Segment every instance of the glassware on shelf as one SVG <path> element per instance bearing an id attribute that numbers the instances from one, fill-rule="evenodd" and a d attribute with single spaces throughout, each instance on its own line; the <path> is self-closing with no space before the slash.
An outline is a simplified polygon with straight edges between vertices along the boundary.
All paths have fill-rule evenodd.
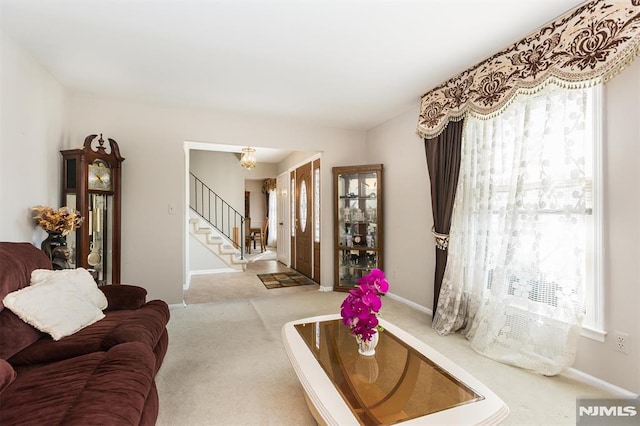
<path id="1" fill-rule="evenodd" d="M 348 247 L 353 247 L 353 237 L 351 233 L 350 234 L 350 229 L 347 229 L 347 232 L 345 236 L 345 245 Z"/>
<path id="2" fill-rule="evenodd" d="M 374 247 L 374 240 L 370 230 L 367 232 L 366 239 L 366 243 L 367 247 Z"/>
<path id="3" fill-rule="evenodd" d="M 376 222 L 376 209 L 372 208 L 368 208 L 367 210 L 366 208 L 366 216 L 368 221 L 371 222 Z"/>
<path id="4" fill-rule="evenodd" d="M 364 216 L 361 209 L 359 208 L 354 208 L 351 213 L 351 217 L 354 223 L 355 222 L 363 222 L 364 220 Z"/>
<path id="5" fill-rule="evenodd" d="M 347 207 L 342 209 L 343 213 L 343 219 L 345 223 L 350 223 L 351 221 L 351 208 Z"/>
<path id="6" fill-rule="evenodd" d="M 367 266 L 369 269 L 373 269 L 377 267 L 376 256 L 375 252 L 367 252 Z"/>

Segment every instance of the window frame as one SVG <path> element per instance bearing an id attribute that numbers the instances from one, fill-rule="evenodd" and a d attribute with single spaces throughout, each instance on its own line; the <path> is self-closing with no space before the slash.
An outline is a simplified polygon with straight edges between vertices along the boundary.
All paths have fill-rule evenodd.
<path id="1" fill-rule="evenodd" d="M 584 315 L 582 323 L 581 336 L 604 343 L 607 332 L 605 326 L 605 304 L 604 249 L 603 231 L 604 225 L 604 175 L 603 170 L 604 112 L 604 86 L 600 84 L 584 89 L 591 91 L 590 95 L 591 103 L 589 107 L 590 123 L 586 124 L 591 126 L 590 136 L 591 142 L 591 210 L 585 214 L 585 221 L 589 222 L 585 230 L 586 236 L 585 255 L 586 266 L 585 270 L 586 278 Z M 508 192 L 510 189 L 508 185 L 497 185 L 496 191 Z M 491 273 L 487 278 L 487 289 L 491 289 Z M 571 182 L 567 181 L 560 184 L 570 186 Z M 557 214 L 550 210 L 549 214 Z"/>
<path id="2" fill-rule="evenodd" d="M 587 305 L 587 309 L 582 328 L 582 336 L 604 343 L 607 332 L 605 328 L 604 255 L 604 242 L 603 238 L 604 216 L 603 212 L 604 204 L 603 144 L 604 138 L 604 89 L 602 84 L 592 87 L 592 133 L 593 139 L 592 150 L 593 167 L 592 198 L 593 205 L 592 222 L 592 246 L 590 275 L 591 273 L 590 288 L 586 288 L 590 295 L 591 303 Z"/>

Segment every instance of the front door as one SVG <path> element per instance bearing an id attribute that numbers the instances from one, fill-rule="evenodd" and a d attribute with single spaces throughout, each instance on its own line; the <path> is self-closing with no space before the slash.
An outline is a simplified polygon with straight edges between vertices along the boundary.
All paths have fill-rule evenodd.
<path id="1" fill-rule="evenodd" d="M 312 223 L 313 214 L 311 208 L 311 203 L 313 196 L 311 181 L 311 162 L 296 169 L 295 214 L 295 269 L 308 277 L 312 277 L 312 268 L 313 240 L 312 235 L 313 221 Z"/>

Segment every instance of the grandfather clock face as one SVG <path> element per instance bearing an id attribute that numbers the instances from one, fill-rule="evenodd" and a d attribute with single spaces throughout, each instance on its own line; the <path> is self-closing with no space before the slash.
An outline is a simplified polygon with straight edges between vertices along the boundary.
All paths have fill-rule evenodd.
<path id="1" fill-rule="evenodd" d="M 108 191 L 112 191 L 112 181 L 111 170 L 108 163 L 102 160 L 97 159 L 92 163 L 88 165 L 88 190 Z"/>

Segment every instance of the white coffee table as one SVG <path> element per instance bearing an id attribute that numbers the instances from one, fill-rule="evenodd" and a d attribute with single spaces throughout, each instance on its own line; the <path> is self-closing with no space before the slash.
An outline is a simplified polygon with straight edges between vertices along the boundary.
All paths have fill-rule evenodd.
<path id="1" fill-rule="evenodd" d="M 341 322 L 338 315 L 327 315 L 288 322 L 282 329 L 283 342 L 292 365 L 304 389 L 310 410 L 319 424 L 336 425 L 378 424 L 443 425 L 498 424 L 507 417 L 509 410 L 502 400 L 484 385 L 460 367 L 426 344 L 383 319 L 379 321 L 386 331 L 381 333 L 374 357 L 365 357 L 358 354 L 355 339 Z"/>

